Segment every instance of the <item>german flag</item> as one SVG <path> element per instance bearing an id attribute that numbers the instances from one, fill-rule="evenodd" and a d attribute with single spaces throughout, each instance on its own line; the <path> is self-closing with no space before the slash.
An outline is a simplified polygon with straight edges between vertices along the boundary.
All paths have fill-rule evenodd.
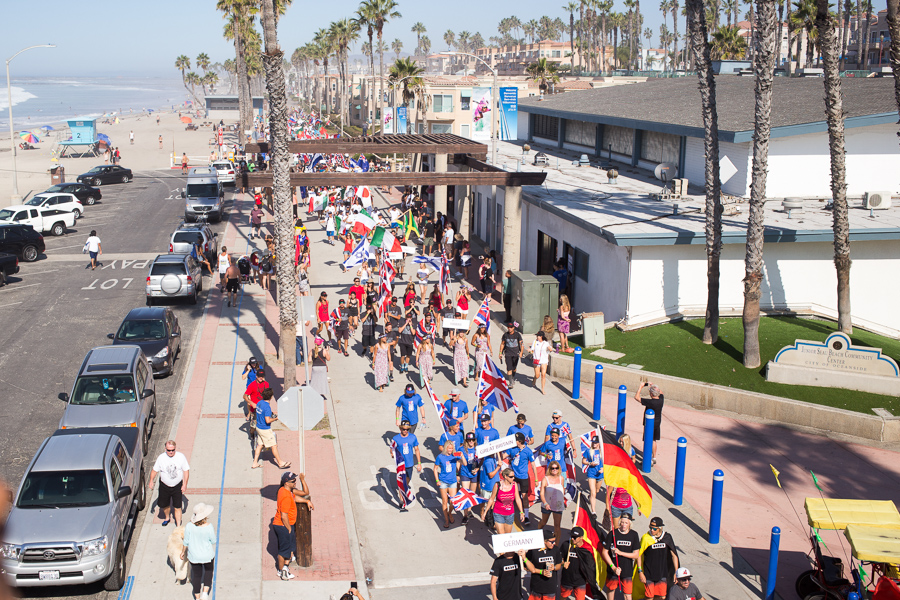
<path id="1" fill-rule="evenodd" d="M 646 515 L 652 514 L 652 494 L 650 489 L 631 457 L 617 444 L 614 436 L 610 431 L 602 430 L 603 442 L 604 479 L 608 486 L 625 489 L 636 502 L 642 513 Z"/>
<path id="2" fill-rule="evenodd" d="M 604 534 L 595 514 L 591 512 L 589 508 L 590 504 L 587 496 L 582 491 L 578 503 L 578 509 L 575 515 L 573 527 L 580 527 L 585 530 L 584 546 L 590 549 L 594 556 L 596 568 L 596 584 L 599 589 L 604 587 L 606 579 L 606 565 L 601 555 L 601 550 L 604 538 Z M 601 600 L 604 596 L 597 597 L 589 590 L 588 595 L 595 600 Z"/>

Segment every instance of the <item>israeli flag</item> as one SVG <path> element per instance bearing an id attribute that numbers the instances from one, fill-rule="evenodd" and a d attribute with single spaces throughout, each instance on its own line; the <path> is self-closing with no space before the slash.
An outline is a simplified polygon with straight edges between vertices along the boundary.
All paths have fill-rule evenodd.
<path id="1" fill-rule="evenodd" d="M 355 267 L 356 267 L 364 263 L 369 257 L 369 246 L 367 238 L 363 237 L 360 242 L 352 252 L 348 258 L 343 264 L 346 270 Z"/>
<path id="2" fill-rule="evenodd" d="M 413 262 L 416 264 L 425 264 L 431 267 L 435 270 L 440 271 L 442 267 L 442 262 L 440 257 L 435 257 L 420 255 L 413 257 Z"/>

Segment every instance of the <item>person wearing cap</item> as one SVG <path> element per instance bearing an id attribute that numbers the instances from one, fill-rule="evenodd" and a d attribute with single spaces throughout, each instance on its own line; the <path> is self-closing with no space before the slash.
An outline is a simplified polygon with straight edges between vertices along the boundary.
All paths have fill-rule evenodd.
<path id="1" fill-rule="evenodd" d="M 400 433 L 394 436 L 393 440 L 404 459 L 408 480 L 411 484 L 413 469 L 413 465 L 421 474 L 422 470 L 422 465 L 418 440 L 411 430 L 411 425 L 408 420 L 403 420 L 399 423 Z"/>
<path id="2" fill-rule="evenodd" d="M 522 557 L 525 568 L 532 574 L 529 600 L 555 600 L 560 590 L 559 572 L 562 568 L 562 548 L 556 545 L 557 539 L 552 530 L 546 530 L 544 534 L 544 548 L 538 549 L 531 549 L 526 552 L 518 551 Z"/>
<path id="3" fill-rule="evenodd" d="M 464 431 L 464 421 L 469 412 L 466 402 L 460 399 L 461 390 L 455 387 L 451 390 L 449 399 L 446 400 L 444 406 L 451 423 L 455 422 L 460 426 L 460 431 Z"/>
<path id="4" fill-rule="evenodd" d="M 464 434 L 460 429 L 459 424 L 451 421 L 448 428 L 448 432 L 442 434 L 439 440 L 439 451 L 443 452 L 443 448 L 448 440 L 454 442 L 454 447 L 458 449 L 462 447 L 465 439 Z"/>
<path id="5" fill-rule="evenodd" d="M 481 414 L 481 427 L 475 430 L 475 433 L 478 445 L 499 439 L 499 433 L 491 424 L 491 417 L 487 414 Z"/>
<path id="6" fill-rule="evenodd" d="M 448 298 L 445 302 L 445 306 L 440 310 L 439 315 L 442 325 L 445 319 L 451 319 L 455 318 L 456 312 L 453 306 L 452 300 Z M 442 342 L 447 346 L 447 336 L 453 334 L 454 330 L 442 326 Z"/>
<path id="7" fill-rule="evenodd" d="M 633 585 L 634 564 L 640 554 L 640 536 L 631 529 L 631 518 L 629 514 L 625 514 L 619 519 L 618 527 L 613 527 L 604 541 L 601 550 L 602 559 L 607 563 L 607 578 L 606 582 L 607 600 L 615 600 L 616 590 L 620 589 L 624 595 L 625 600 L 631 600 Z"/>
<path id="8" fill-rule="evenodd" d="M 285 470 L 291 466 L 291 462 L 283 462 L 280 457 L 277 447 L 277 440 L 275 434 L 272 430 L 271 423 L 278 419 L 278 415 L 272 408 L 270 401 L 274 394 L 273 390 L 266 388 L 262 393 L 262 397 L 256 408 L 256 417 L 257 443 L 254 454 L 252 468 L 260 468 L 262 465 L 258 462 L 262 451 L 265 448 L 270 449 L 278 467 Z"/>
<path id="9" fill-rule="evenodd" d="M 674 588 L 669 592 L 668 600 L 704 600 L 703 596 L 695 584 L 691 583 L 692 576 L 689 570 L 683 566 L 677 569 L 675 578 L 676 584 Z"/>
<path id="10" fill-rule="evenodd" d="M 277 547 L 276 561 L 278 576 L 283 580 L 289 580 L 295 577 L 289 570 L 288 566 L 296 551 L 296 539 L 294 529 L 296 523 L 298 502 L 307 504 L 310 510 L 314 509 L 303 474 L 298 475 L 289 471 L 282 474 L 280 487 L 277 494 L 276 505 L 276 514 L 273 520 L 273 529 L 276 535 Z M 298 477 L 300 480 L 302 489 L 297 489 Z"/>
<path id="11" fill-rule="evenodd" d="M 525 444 L 526 440 L 525 435 L 520 432 L 515 434 L 516 446 L 505 451 L 506 455 L 510 462 L 510 465 L 514 473 L 518 491 L 521 497 L 521 506 L 524 507 L 530 506 L 528 502 L 528 497 L 531 492 L 531 483 L 529 475 L 529 464 L 535 460 L 534 454 L 530 448 Z M 526 526 L 530 524 L 530 520 L 527 510 L 523 510 L 522 526 Z"/>
<path id="12" fill-rule="evenodd" d="M 562 437 L 567 440 L 573 449 L 574 451 L 577 447 L 572 433 L 572 429 L 569 423 L 563 419 L 563 413 L 559 410 L 554 410 L 551 417 L 552 421 L 546 428 L 545 433 L 545 442 L 550 439 L 550 433 L 553 428 L 558 428 Z"/>
<path id="13" fill-rule="evenodd" d="M 589 585 L 591 589 L 592 598 L 599 598 L 600 590 L 596 583 L 596 563 L 594 559 L 593 552 L 584 546 L 585 530 L 581 527 L 574 527 L 571 531 L 570 541 L 564 547 L 563 565 L 561 573 L 561 599 L 573 598 L 577 600 L 584 600 Z"/>
<path id="14" fill-rule="evenodd" d="M 515 373 L 519 362 L 524 352 L 524 346 L 523 339 L 520 333 L 516 331 L 516 324 L 511 321 L 506 324 L 508 330 L 502 335 L 500 347 L 498 350 L 498 358 L 505 364 L 507 380 L 511 389 L 515 384 Z"/>
<path id="15" fill-rule="evenodd" d="M 565 449 L 566 443 L 560 436 L 560 430 L 554 426 L 550 432 L 550 439 L 546 441 L 536 449 L 538 453 L 542 454 L 549 461 L 557 461 L 564 464 L 565 456 Z"/>
<path id="16" fill-rule="evenodd" d="M 398 319 L 397 331 L 399 332 L 399 346 L 401 361 L 399 369 L 401 373 L 408 373 L 410 362 L 415 350 L 415 325 L 416 321 L 414 313 L 411 309 L 402 320 Z M 392 307 L 396 306 L 396 297 L 391 297 Z M 402 310 L 397 306 L 398 311 Z"/>
<path id="17" fill-rule="evenodd" d="M 445 440 L 442 436 L 441 451 L 435 459 L 433 468 L 435 480 L 439 487 L 442 504 L 442 512 L 444 519 L 444 528 L 448 529 L 450 524 L 455 523 L 450 513 L 453 506 L 449 503 L 449 498 L 457 493 L 458 485 L 458 472 L 460 468 L 461 458 L 455 451 L 457 447 L 453 439 Z"/>
<path id="18" fill-rule="evenodd" d="M 520 561 L 515 552 L 511 551 L 499 555 L 494 561 L 490 571 L 491 578 L 490 582 L 491 600 L 521 600 L 521 574 Z"/>
<path id="19" fill-rule="evenodd" d="M 400 331 L 404 318 L 404 309 L 398 303 L 398 299 L 396 295 L 392 295 L 387 308 L 387 313 L 388 319 L 395 331 Z"/>
<path id="20" fill-rule="evenodd" d="M 345 299 L 339 299 L 338 308 L 332 313 L 333 321 L 333 326 L 338 343 L 338 348 L 345 356 L 349 356 L 348 350 L 350 334 L 350 318 Z"/>
<path id="21" fill-rule="evenodd" d="M 482 464 L 482 460 L 477 456 L 476 449 L 476 436 L 474 432 L 470 432 L 465 435 L 465 442 L 461 449 L 461 464 L 459 474 L 461 486 L 466 489 L 475 492 L 477 487 L 479 474 Z M 468 523 L 470 513 L 472 509 L 467 509 L 463 515 L 462 524 L 464 525 Z"/>
<path id="22" fill-rule="evenodd" d="M 671 571 L 678 571 L 679 561 L 676 547 L 670 534 L 663 531 L 664 524 L 662 518 L 657 516 L 650 519 L 649 532 L 644 534 L 641 539 L 640 554 L 638 558 L 638 568 L 639 576 L 645 587 L 645 597 L 649 600 L 665 600 Z"/>
<path id="23" fill-rule="evenodd" d="M 482 419 L 485 414 L 493 427 L 493 414 L 497 408 L 497 407 L 489 402 L 486 397 L 478 399 L 475 410 L 473 408 L 473 428 L 477 429 Z"/>
<path id="24" fill-rule="evenodd" d="M 245 380 L 248 386 L 256 380 L 256 374 L 259 368 L 258 360 L 254 357 L 250 357 L 247 363 L 242 371 L 241 378 Z"/>
<path id="25" fill-rule="evenodd" d="M 415 392 L 414 384 L 407 384 L 403 395 L 399 397 L 396 403 L 396 420 L 397 424 L 402 426 L 402 422 L 406 422 L 410 428 L 411 433 L 414 435 L 421 415 L 423 426 L 425 423 L 424 404 L 420 395 Z"/>
<path id="26" fill-rule="evenodd" d="M 248 409 L 247 420 L 251 420 L 254 416 L 256 408 L 262 397 L 262 391 L 270 387 L 266 380 L 265 371 L 262 369 L 257 369 L 255 380 L 247 386 L 243 398 L 245 405 Z"/>
<path id="27" fill-rule="evenodd" d="M 516 417 L 516 423 L 508 428 L 506 435 L 513 435 L 517 433 L 521 433 L 525 436 L 527 446 L 534 442 L 534 437 L 532 428 L 526 424 L 527 419 L 525 413 L 519 413 Z"/>
<path id="28" fill-rule="evenodd" d="M 644 418 L 643 422 L 646 423 L 646 414 L 648 410 L 654 410 L 654 426 L 652 452 L 652 464 L 656 464 L 657 449 L 660 436 L 663 406 L 664 408 L 664 397 L 659 387 L 655 384 L 648 382 L 643 382 L 637 390 L 635 394 L 635 400 L 641 403 L 645 408 Z M 641 398 L 642 391 L 646 386 L 648 390 L 650 398 Z"/>
<path id="29" fill-rule="evenodd" d="M 594 435 L 591 439 L 591 443 L 590 448 L 583 452 L 582 463 L 586 469 L 585 473 L 588 481 L 590 492 L 590 503 L 591 511 L 596 514 L 595 508 L 597 495 L 600 490 L 604 478 L 603 453 L 599 436 Z"/>
<path id="30" fill-rule="evenodd" d="M 190 523 L 185 526 L 181 559 L 189 561 L 191 569 L 191 579 L 194 599 L 207 598 L 211 587 L 214 570 L 214 561 L 216 545 L 216 533 L 214 527 L 209 521 L 209 517 L 215 509 L 211 506 L 201 502 L 194 507 Z"/>

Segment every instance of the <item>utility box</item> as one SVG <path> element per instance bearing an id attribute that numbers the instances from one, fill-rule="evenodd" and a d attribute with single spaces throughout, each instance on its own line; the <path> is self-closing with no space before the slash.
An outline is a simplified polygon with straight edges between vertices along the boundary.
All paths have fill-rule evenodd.
<path id="1" fill-rule="evenodd" d="M 520 324 L 522 332 L 530 334 L 538 331 L 542 327 L 545 314 L 550 316 L 556 322 L 559 298 L 559 283 L 555 278 L 549 275 L 538 275 L 525 271 L 513 271 L 510 280 L 511 308 L 511 314 L 514 320 Z"/>
<path id="2" fill-rule="evenodd" d="M 605 346 L 605 321 L 603 312 L 591 312 L 589 313 L 582 313 L 582 328 L 584 339 L 584 346 L 587 347 Z"/>
<path id="3" fill-rule="evenodd" d="M 304 430 L 311 430 L 325 417 L 324 400 L 322 395 L 310 386 L 295 386 L 288 389 L 277 401 L 279 421 L 288 429 L 294 431 L 298 430 L 299 422 L 299 403 L 303 401 L 303 410 Z"/>
<path id="4" fill-rule="evenodd" d="M 65 183 L 65 171 L 63 166 L 59 165 L 51 168 L 50 170 L 51 178 L 51 185 L 53 185 Z"/>

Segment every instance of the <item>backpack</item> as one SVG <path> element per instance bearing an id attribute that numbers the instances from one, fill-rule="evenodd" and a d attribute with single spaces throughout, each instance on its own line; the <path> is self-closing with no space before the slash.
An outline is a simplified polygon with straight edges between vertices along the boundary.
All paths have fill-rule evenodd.
<path id="1" fill-rule="evenodd" d="M 271 258 L 272 257 L 266 256 L 260 261 L 260 269 L 265 272 L 269 271 L 272 267 Z"/>

